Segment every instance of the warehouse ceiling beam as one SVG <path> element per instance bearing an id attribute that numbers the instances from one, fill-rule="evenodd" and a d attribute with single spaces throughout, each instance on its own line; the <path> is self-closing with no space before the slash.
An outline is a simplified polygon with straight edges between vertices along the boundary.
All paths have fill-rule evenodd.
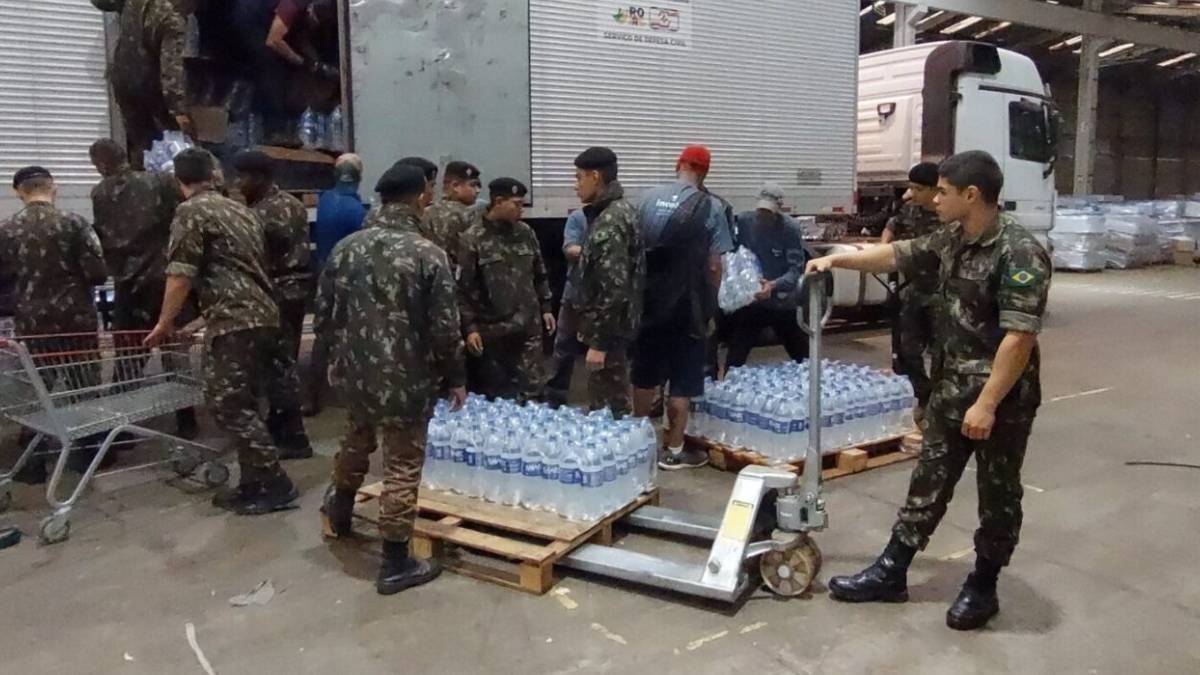
<path id="1" fill-rule="evenodd" d="M 1200 33 L 1138 20 L 1133 18 L 1112 15 L 1034 0 L 924 0 L 920 3 L 930 8 L 1001 21 L 1007 21 L 1054 31 L 1084 33 L 1099 37 L 1190 52 L 1200 49 Z"/>
<path id="2" fill-rule="evenodd" d="M 1120 10 L 1119 13 L 1127 15 L 1157 18 L 1186 19 L 1200 19 L 1200 6 L 1194 5 L 1173 5 L 1143 4 Z"/>

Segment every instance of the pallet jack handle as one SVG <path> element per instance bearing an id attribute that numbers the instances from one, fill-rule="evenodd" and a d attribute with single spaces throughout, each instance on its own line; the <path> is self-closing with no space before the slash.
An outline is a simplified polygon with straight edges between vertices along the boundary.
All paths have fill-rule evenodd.
<path id="1" fill-rule="evenodd" d="M 821 498 L 821 474 L 822 458 L 821 447 L 822 419 L 821 396 L 822 345 L 823 329 L 830 317 L 833 307 L 832 296 L 833 276 L 830 271 L 802 275 L 800 282 L 801 305 L 797 310 L 797 321 L 801 329 L 809 336 L 808 441 L 801 491 L 800 520 L 805 531 L 824 529 L 827 523 L 824 502 Z"/>

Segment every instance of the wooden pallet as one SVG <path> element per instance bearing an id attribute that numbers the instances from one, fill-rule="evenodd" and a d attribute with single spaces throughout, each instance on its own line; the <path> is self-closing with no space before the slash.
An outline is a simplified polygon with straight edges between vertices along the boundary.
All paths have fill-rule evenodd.
<path id="1" fill-rule="evenodd" d="M 413 555 L 419 558 L 439 558 L 445 568 L 463 575 L 535 594 L 544 594 L 554 586 L 553 566 L 562 558 L 585 543 L 612 545 L 614 523 L 641 506 L 658 503 L 658 490 L 643 495 L 604 519 L 591 523 L 570 521 L 555 514 L 499 505 L 444 492 L 423 489 L 418 502 L 418 516 L 411 545 Z M 377 526 L 378 503 L 382 482 L 360 488 L 355 514 L 356 519 Z M 322 513 L 323 531 L 326 537 L 335 538 L 326 520 Z"/>
<path id="2" fill-rule="evenodd" d="M 822 461 L 822 477 L 825 481 L 916 458 L 920 448 L 920 437 L 916 434 L 907 434 L 844 449 L 824 455 Z M 771 465 L 770 460 L 759 453 L 744 449 L 737 449 L 703 439 L 688 437 L 687 441 L 690 445 L 707 451 L 711 465 L 724 471 L 737 472 L 749 465 Z M 804 460 L 783 466 L 799 475 L 804 472 Z"/>

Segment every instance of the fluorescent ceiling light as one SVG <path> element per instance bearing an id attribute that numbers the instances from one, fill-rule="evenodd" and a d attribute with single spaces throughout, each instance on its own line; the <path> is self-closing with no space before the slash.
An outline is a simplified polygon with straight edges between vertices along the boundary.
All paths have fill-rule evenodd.
<path id="1" fill-rule="evenodd" d="M 1049 47 L 1049 50 L 1054 51 L 1064 47 L 1073 46 L 1080 43 L 1084 39 L 1082 35 L 1067 39 Z"/>
<path id="2" fill-rule="evenodd" d="M 915 25 L 919 27 L 926 23 L 932 21 L 941 16 L 945 14 L 945 11 L 939 10 L 923 18 Z"/>
<path id="3" fill-rule="evenodd" d="M 883 26 L 890 25 L 894 23 L 896 19 L 896 13 L 891 13 L 881 18 L 876 22 L 878 26 Z"/>
<path id="4" fill-rule="evenodd" d="M 1117 54 L 1128 50 L 1134 47 L 1135 43 L 1124 43 L 1103 51 L 1099 53 L 1099 57 L 1103 58 Z"/>
<path id="5" fill-rule="evenodd" d="M 860 18 L 865 16 L 873 11 L 873 5 L 868 5 L 860 11 Z"/>
<path id="6" fill-rule="evenodd" d="M 1169 67 L 1196 57 L 1198 53 L 1186 53 L 1163 61 L 1157 64 L 1159 67 Z"/>
<path id="7" fill-rule="evenodd" d="M 956 33 L 984 20 L 980 17 L 968 17 L 947 27 L 942 29 L 939 33 L 947 35 Z"/>
<path id="8" fill-rule="evenodd" d="M 999 32 L 1011 26 L 1013 22 L 1009 21 L 1004 21 L 994 27 L 976 34 L 975 33 L 974 38 L 982 38 Z"/>

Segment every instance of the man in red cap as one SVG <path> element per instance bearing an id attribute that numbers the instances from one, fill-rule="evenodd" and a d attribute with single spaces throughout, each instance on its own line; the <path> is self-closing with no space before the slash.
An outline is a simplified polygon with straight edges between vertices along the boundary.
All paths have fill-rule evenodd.
<path id="1" fill-rule="evenodd" d="M 676 181 L 651 190 L 643 196 L 638 215 L 646 250 L 646 281 L 641 328 L 634 345 L 631 378 L 634 389 L 635 415 L 650 416 L 658 388 L 670 385 L 667 406 L 666 452 L 658 465 L 665 470 L 696 468 L 707 464 L 707 455 L 699 451 L 685 451 L 683 445 L 690 400 L 703 395 L 709 323 L 715 312 L 715 287 L 720 279 L 720 255 L 733 249 L 727 212 L 723 203 L 705 190 L 702 185 L 711 165 L 711 153 L 704 146 L 687 146 L 679 156 Z"/>

